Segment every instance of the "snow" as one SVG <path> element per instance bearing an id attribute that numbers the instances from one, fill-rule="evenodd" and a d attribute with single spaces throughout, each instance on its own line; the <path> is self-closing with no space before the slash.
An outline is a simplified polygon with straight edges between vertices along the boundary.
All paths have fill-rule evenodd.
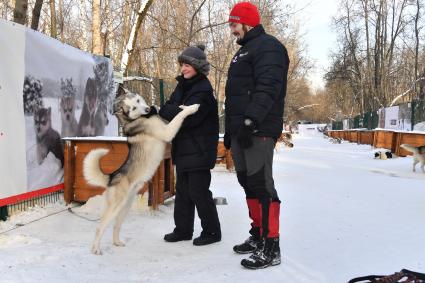
<path id="1" fill-rule="evenodd" d="M 97 136 L 93 137 L 66 137 L 62 139 L 65 140 L 71 140 L 88 141 L 123 141 L 123 142 L 127 141 L 127 137 L 120 137 L 102 136 Z"/>
<path id="2" fill-rule="evenodd" d="M 90 250 L 97 222 L 84 219 L 67 211 L 63 203 L 54 204 L 49 208 L 39 208 L 14 217 L 0 226 L 0 233 L 9 229 L 18 223 L 22 225 L 35 218 L 53 214 L 0 235 L 0 251 L 1 255 L 0 282 L 205 282 L 260 282 L 337 283 L 346 282 L 353 277 L 371 274 L 391 274 L 403 268 L 425 272 L 425 255 L 422 250 L 424 237 L 422 229 L 425 225 L 425 173 L 412 173 L 412 157 L 377 160 L 372 157 L 375 150 L 369 146 L 346 143 L 334 144 L 320 137 L 294 135 L 294 149 L 281 147 L 275 156 L 274 165 L 275 184 L 282 202 L 281 213 L 281 234 L 282 264 L 262 270 L 252 271 L 243 269 L 238 262 L 245 256 L 233 254 L 232 246 L 246 239 L 249 224 L 243 190 L 239 187 L 235 174 L 220 167 L 214 169 L 211 188 L 215 197 L 225 197 L 229 205 L 218 206 L 223 236 L 222 242 L 200 248 L 192 245 L 191 241 L 168 243 L 163 241 L 163 235 L 173 230 L 173 201 L 168 201 L 156 211 L 146 208 L 146 195 L 136 200 L 123 226 L 121 235 L 127 247 L 116 247 L 112 245 L 112 228 L 107 230 L 102 241 L 103 256 L 91 255 Z M 103 206 L 103 196 L 92 198 L 84 207 L 72 209 L 77 214 L 93 220 L 98 218 Z M 194 236 L 200 235 L 200 222 L 196 219 Z"/>
<path id="3" fill-rule="evenodd" d="M 321 137 L 323 134 L 319 132 L 318 128 L 322 128 L 326 126 L 326 124 L 299 124 L 298 126 L 297 124 L 298 130 L 298 132 L 300 136 L 312 136 Z"/>
<path id="4" fill-rule="evenodd" d="M 425 132 L 425 120 L 424 122 L 418 123 L 414 125 L 414 130 L 416 131 L 420 131 Z"/>

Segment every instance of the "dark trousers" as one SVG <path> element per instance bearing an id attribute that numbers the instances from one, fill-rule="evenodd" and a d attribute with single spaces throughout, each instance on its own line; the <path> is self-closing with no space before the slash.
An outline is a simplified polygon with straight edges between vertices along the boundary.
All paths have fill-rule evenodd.
<path id="1" fill-rule="evenodd" d="M 213 200 L 211 191 L 209 189 L 211 181 L 211 174 L 210 170 L 198 170 L 200 171 L 182 172 L 177 172 L 176 191 L 174 213 L 174 219 L 176 227 L 175 232 L 184 235 L 193 235 L 195 208 L 196 207 L 198 215 L 201 221 L 202 233 L 217 233 L 221 234 L 219 218 L 218 217 L 216 206 Z"/>
<path id="2" fill-rule="evenodd" d="M 272 174 L 273 156 L 275 144 L 275 139 L 268 137 L 261 137 L 253 136 L 253 146 L 247 149 L 243 149 L 239 147 L 236 137 L 232 137 L 231 144 L 231 150 L 239 183 L 244 188 L 247 198 L 269 199 L 278 200 L 278 195 L 274 185 L 273 175 Z"/>
<path id="3" fill-rule="evenodd" d="M 232 155 L 237 173 L 238 181 L 245 191 L 249 211 L 249 215 L 252 220 L 250 234 L 255 235 L 260 229 L 260 234 L 264 237 L 278 237 L 279 233 L 280 201 L 275 187 L 272 173 L 273 157 L 275 142 L 274 138 L 253 136 L 253 145 L 247 149 L 243 149 L 238 145 L 236 137 L 232 137 L 231 144 Z"/>

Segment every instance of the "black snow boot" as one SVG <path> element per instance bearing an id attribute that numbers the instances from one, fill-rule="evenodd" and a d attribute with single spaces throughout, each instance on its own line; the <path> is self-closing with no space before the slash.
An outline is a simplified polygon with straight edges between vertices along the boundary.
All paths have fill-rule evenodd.
<path id="1" fill-rule="evenodd" d="M 279 265 L 281 262 L 281 257 L 279 243 L 279 237 L 275 238 L 269 238 L 265 239 L 264 244 L 259 245 L 257 249 L 248 259 L 244 259 L 241 261 L 241 265 L 249 269 L 262 269 L 271 266 Z"/>
<path id="2" fill-rule="evenodd" d="M 250 231 L 251 236 L 243 243 L 238 245 L 233 246 L 233 250 L 235 253 L 242 254 L 247 254 L 252 253 L 257 249 L 257 245 L 261 242 L 260 233 L 260 229 L 257 227 L 253 227 Z"/>
<path id="3" fill-rule="evenodd" d="M 217 242 L 221 241 L 221 233 L 206 233 L 202 232 L 201 235 L 193 240 L 193 245 L 198 246 L 202 246 L 211 244 Z"/>
<path id="4" fill-rule="evenodd" d="M 192 239 L 192 235 L 188 234 L 186 235 L 180 234 L 175 231 L 174 231 L 170 233 L 165 235 L 164 238 L 165 241 L 168 242 L 176 242 L 190 240 Z"/>

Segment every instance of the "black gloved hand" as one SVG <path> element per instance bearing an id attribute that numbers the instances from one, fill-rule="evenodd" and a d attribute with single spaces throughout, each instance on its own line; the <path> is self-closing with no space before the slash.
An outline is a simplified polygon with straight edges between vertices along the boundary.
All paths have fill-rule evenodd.
<path id="1" fill-rule="evenodd" d="M 254 125 L 252 121 L 248 119 L 244 120 L 247 121 L 247 120 L 251 123 L 245 123 L 239 130 L 237 136 L 237 141 L 239 145 L 242 149 L 246 149 L 250 148 L 253 144 L 252 137 L 252 135 L 254 131 Z"/>
<path id="2" fill-rule="evenodd" d="M 157 115 L 158 114 L 158 110 L 156 106 L 155 105 L 151 105 L 153 106 L 150 106 L 150 110 L 149 114 L 153 115 Z"/>
<path id="3" fill-rule="evenodd" d="M 231 138 L 230 134 L 225 133 L 224 137 L 224 141 L 223 142 L 226 149 L 229 150 L 231 147 Z"/>
<path id="4" fill-rule="evenodd" d="M 152 105 L 151 107 L 150 105 L 150 110 L 148 114 L 147 113 L 146 118 L 148 118 L 154 115 L 157 115 L 158 114 L 158 110 L 157 110 L 156 106 Z"/>

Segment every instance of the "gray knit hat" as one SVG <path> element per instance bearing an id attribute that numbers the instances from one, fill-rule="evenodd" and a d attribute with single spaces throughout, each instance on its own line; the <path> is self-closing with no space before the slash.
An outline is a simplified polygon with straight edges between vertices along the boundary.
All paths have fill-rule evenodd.
<path id="1" fill-rule="evenodd" d="M 209 73 L 210 69 L 210 64 L 207 60 L 206 54 L 204 53 L 205 47 L 204 45 L 198 45 L 196 46 L 190 46 L 185 49 L 178 57 L 178 61 L 180 64 L 185 63 L 191 65 L 196 71 L 205 75 L 206 77 Z"/>

